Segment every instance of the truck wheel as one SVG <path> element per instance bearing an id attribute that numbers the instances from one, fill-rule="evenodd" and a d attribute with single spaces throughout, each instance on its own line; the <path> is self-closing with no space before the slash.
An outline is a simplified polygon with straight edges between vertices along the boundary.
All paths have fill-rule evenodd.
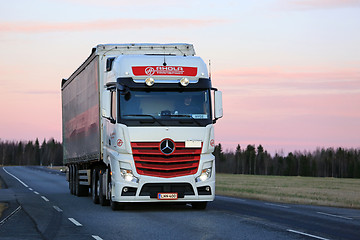
<path id="1" fill-rule="evenodd" d="M 88 194 L 89 189 L 88 186 L 82 185 L 80 183 L 79 170 L 76 166 L 75 171 L 75 195 L 79 197 L 83 196 L 87 196 Z"/>
<path id="2" fill-rule="evenodd" d="M 77 196 L 79 196 L 79 181 L 78 170 L 76 166 L 75 165 L 73 170 L 74 172 L 74 194 Z"/>
<path id="3" fill-rule="evenodd" d="M 70 193 L 73 194 L 74 194 L 73 183 L 73 168 L 71 164 L 69 167 L 69 185 Z"/>
<path id="4" fill-rule="evenodd" d="M 206 209 L 207 205 L 207 202 L 193 202 L 192 204 L 192 208 L 198 210 L 202 210 Z"/>
<path id="5" fill-rule="evenodd" d="M 99 181 L 100 179 L 99 183 L 100 187 L 99 185 L 99 202 L 101 206 L 108 206 L 109 204 L 109 200 L 106 199 L 106 194 L 104 194 L 104 187 L 103 178 L 103 174 L 99 174 Z"/>
<path id="6" fill-rule="evenodd" d="M 71 176 L 70 171 L 70 166 L 68 166 L 68 169 L 66 173 L 69 185 L 69 189 L 71 193 L 71 185 L 70 182 L 71 184 L 70 180 Z"/>
<path id="7" fill-rule="evenodd" d="M 99 180 L 98 171 L 97 169 L 93 169 L 92 176 L 92 199 L 95 204 L 98 204 L 99 202 Z"/>
<path id="8" fill-rule="evenodd" d="M 74 164 L 72 167 L 72 194 L 75 195 L 76 195 L 76 180 L 75 182 L 76 176 L 76 169 Z"/>
<path id="9" fill-rule="evenodd" d="M 109 196 L 111 209 L 114 211 L 120 210 L 124 210 L 126 206 L 126 204 L 125 203 L 115 202 L 117 201 L 112 201 L 112 190 L 111 183 L 109 183 Z"/>

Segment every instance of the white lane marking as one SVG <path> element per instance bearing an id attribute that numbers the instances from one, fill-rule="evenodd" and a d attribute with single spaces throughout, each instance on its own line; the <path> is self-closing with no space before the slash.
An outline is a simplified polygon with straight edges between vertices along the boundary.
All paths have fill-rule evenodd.
<path id="1" fill-rule="evenodd" d="M 59 212 L 63 212 L 63 210 L 57 206 L 54 205 L 53 208 Z"/>
<path id="2" fill-rule="evenodd" d="M 351 218 L 339 215 L 335 215 L 322 212 L 316 212 L 319 214 L 332 217 L 340 218 L 348 220 L 353 220 L 353 218 Z"/>
<path id="3" fill-rule="evenodd" d="M 33 189 L 31 188 L 27 188 L 31 191 L 33 191 Z"/>
<path id="4" fill-rule="evenodd" d="M 20 206 L 16 209 L 1 221 L 0 220 L 0 225 L 1 225 L 7 221 L 7 220 L 19 211 L 20 211 L 22 207 Z"/>
<path id="5" fill-rule="evenodd" d="M 265 203 L 265 205 L 279 207 L 283 208 L 287 208 L 287 209 L 291 207 L 283 205 L 269 203 Z"/>
<path id="6" fill-rule="evenodd" d="M 92 235 L 93 238 L 97 240 L 104 240 L 102 238 L 96 235 Z"/>
<path id="7" fill-rule="evenodd" d="M 38 195 L 40 194 L 36 191 L 33 192 Z"/>
<path id="8" fill-rule="evenodd" d="M 82 224 L 77 221 L 73 218 L 68 218 L 74 225 L 78 226 L 82 226 Z"/>
<path id="9" fill-rule="evenodd" d="M 27 185 L 22 181 L 14 175 L 10 173 L 4 168 L 3 169 L 6 173 L 14 178 L 18 181 L 24 186 L 27 188 L 30 186 Z"/>
<path id="10" fill-rule="evenodd" d="M 311 237 L 316 239 L 325 240 L 329 240 L 329 239 L 314 235 L 309 234 L 302 232 L 297 231 L 289 229 L 286 230 L 289 232 L 290 232 L 298 234 L 305 236 Z"/>
<path id="11" fill-rule="evenodd" d="M 49 202 L 49 198 L 48 200 L 45 196 L 41 196 L 41 197 L 44 201 Z"/>

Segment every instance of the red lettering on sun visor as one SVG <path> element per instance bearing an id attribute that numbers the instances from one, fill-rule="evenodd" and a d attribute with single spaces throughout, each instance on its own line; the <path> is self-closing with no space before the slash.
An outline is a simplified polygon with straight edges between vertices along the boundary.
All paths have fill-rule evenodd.
<path id="1" fill-rule="evenodd" d="M 186 76 L 196 76 L 197 74 L 197 67 L 192 67 L 172 66 L 136 66 L 132 67 L 133 74 L 136 76 L 148 76 L 165 75 Z"/>

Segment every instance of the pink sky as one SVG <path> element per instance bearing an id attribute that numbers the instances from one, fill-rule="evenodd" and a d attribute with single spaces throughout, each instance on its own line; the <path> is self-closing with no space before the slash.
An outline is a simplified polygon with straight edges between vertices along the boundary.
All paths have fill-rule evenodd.
<path id="1" fill-rule="evenodd" d="M 134 4 L 111 0 L 97 1 L 21 0 L 15 2 L 1 1 L 0 7 L 0 107 L 2 114 L 0 120 L 0 139 L 5 140 L 33 140 L 38 137 L 41 141 L 52 137 L 61 141 L 61 105 L 60 82 L 62 78 L 67 78 L 88 56 L 92 47 L 101 43 L 155 42 L 160 43 L 182 42 L 193 43 L 197 54 L 207 62 L 211 60 L 213 85 L 223 91 L 224 116 L 216 125 L 216 140 L 224 145 L 225 149 L 233 150 L 238 143 L 244 148 L 249 144 L 262 144 L 270 153 L 300 150 L 313 150 L 317 147 L 360 147 L 360 32 L 360 0 L 339 1 L 333 0 L 289 0 L 239 1 L 227 0 L 216 2 L 184 0 L 181 4 L 162 0 L 154 1 L 138 1 Z"/>

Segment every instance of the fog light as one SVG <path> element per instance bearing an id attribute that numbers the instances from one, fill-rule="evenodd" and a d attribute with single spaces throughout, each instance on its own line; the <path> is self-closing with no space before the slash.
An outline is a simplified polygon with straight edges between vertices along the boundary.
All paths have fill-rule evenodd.
<path id="1" fill-rule="evenodd" d="M 133 175 L 132 171 L 130 170 L 124 169 L 120 169 L 121 175 L 121 176 L 125 181 L 137 183 L 139 182 L 139 179 Z"/>
<path id="2" fill-rule="evenodd" d="M 146 85 L 150 87 L 154 85 L 155 80 L 152 78 L 150 77 L 145 80 Z"/>
<path id="3" fill-rule="evenodd" d="M 126 192 L 124 193 L 128 192 L 128 188 L 126 186 L 124 189 L 123 187 L 123 192 Z"/>
<path id="4" fill-rule="evenodd" d="M 183 78 L 180 80 L 180 84 L 185 87 L 189 84 L 189 79 L 187 78 Z"/>
<path id="5" fill-rule="evenodd" d="M 196 182 L 200 182 L 205 181 L 211 177 L 212 168 L 206 168 L 208 169 L 203 169 L 200 176 L 196 178 Z"/>
<path id="6" fill-rule="evenodd" d="M 208 192 L 210 191 L 210 187 L 208 186 L 204 189 Z"/>

